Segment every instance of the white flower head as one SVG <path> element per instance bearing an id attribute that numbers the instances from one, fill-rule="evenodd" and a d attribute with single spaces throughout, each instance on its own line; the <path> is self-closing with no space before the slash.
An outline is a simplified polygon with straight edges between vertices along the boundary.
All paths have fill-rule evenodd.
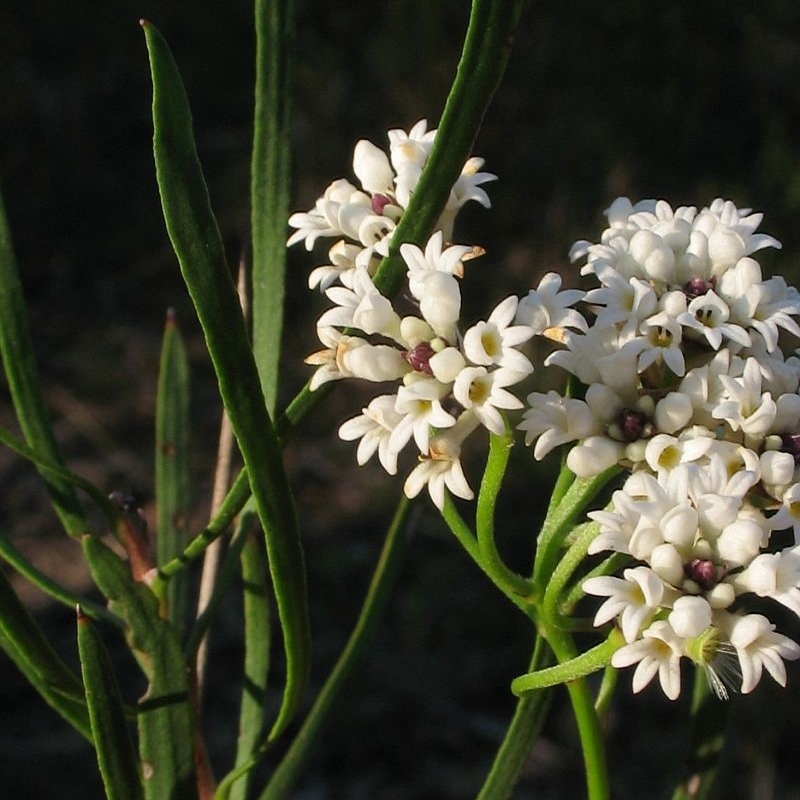
<path id="1" fill-rule="evenodd" d="M 676 700 L 680 693 L 680 659 L 684 654 L 684 642 L 666 621 L 656 621 L 645 630 L 642 638 L 624 646 L 615 652 L 612 657 L 612 666 L 620 668 L 636 664 L 632 685 L 634 693 L 638 693 L 644 689 L 657 674 L 663 691 L 669 699 Z"/>
<path id="2" fill-rule="evenodd" d="M 500 303 L 492 312 L 487 321 L 477 323 L 465 332 L 463 344 L 465 355 L 474 365 L 495 365 L 515 371 L 524 376 L 533 371 L 533 367 L 528 359 L 516 348 L 533 336 L 533 329 L 525 325 L 512 325 L 519 300 L 514 296 L 510 296 Z"/>

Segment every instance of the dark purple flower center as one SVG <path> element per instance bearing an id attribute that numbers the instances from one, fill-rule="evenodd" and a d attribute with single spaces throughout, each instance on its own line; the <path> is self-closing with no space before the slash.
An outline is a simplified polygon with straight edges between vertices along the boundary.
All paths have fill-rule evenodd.
<path id="1" fill-rule="evenodd" d="M 696 277 L 691 279 L 683 286 L 682 290 L 686 297 L 690 300 L 694 299 L 705 294 L 710 290 L 714 288 L 716 282 L 714 276 L 708 281 L 702 278 Z"/>
<path id="2" fill-rule="evenodd" d="M 376 215 L 382 215 L 385 207 L 392 202 L 391 197 L 378 193 L 373 195 L 372 194 L 371 203 L 373 211 Z"/>
<path id="3" fill-rule="evenodd" d="M 800 463 L 800 434 L 796 433 L 785 433 L 781 435 L 781 451 L 791 454 L 794 459 L 796 464 Z"/>
<path id="4" fill-rule="evenodd" d="M 436 353 L 428 342 L 422 342 L 410 350 L 406 351 L 403 355 L 408 364 L 416 371 L 422 372 L 431 375 L 432 371 L 429 363 L 431 358 Z"/>
<path id="5" fill-rule="evenodd" d="M 621 413 L 619 419 L 619 427 L 623 441 L 630 442 L 636 441 L 643 437 L 648 435 L 651 428 L 648 418 L 645 414 L 631 409 L 625 408 Z"/>
<path id="6" fill-rule="evenodd" d="M 684 567 L 684 572 L 687 577 L 694 582 L 704 591 L 709 591 L 717 584 L 718 580 L 717 566 L 710 560 L 696 558 L 687 563 Z"/>

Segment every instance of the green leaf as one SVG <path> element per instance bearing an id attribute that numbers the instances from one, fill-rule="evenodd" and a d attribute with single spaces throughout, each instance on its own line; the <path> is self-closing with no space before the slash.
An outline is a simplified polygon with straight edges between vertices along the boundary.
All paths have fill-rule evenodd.
<path id="1" fill-rule="evenodd" d="M 44 460 L 63 467 L 63 461 L 52 430 L 42 395 L 24 299 L 2 198 L 0 195 L 0 352 L 17 418 L 26 441 Z M 40 467 L 53 506 L 67 532 L 71 535 L 87 533 L 88 526 L 83 510 L 72 485 L 60 475 Z"/>
<path id="2" fill-rule="evenodd" d="M 261 377 L 261 384 L 269 413 L 274 415 L 277 397 L 283 316 L 286 254 L 286 223 L 289 213 L 289 198 L 291 139 L 291 79 L 294 36 L 294 0 L 279 2 L 255 0 L 256 61 L 254 132 L 251 167 L 251 217 L 253 269 L 252 290 L 253 348 Z"/>
<path id="3" fill-rule="evenodd" d="M 389 528 L 358 619 L 343 650 L 285 756 L 272 775 L 259 800 L 278 800 L 287 796 L 306 764 L 326 722 L 330 720 L 330 713 L 349 679 L 368 652 L 368 646 L 390 597 L 396 581 L 409 538 L 408 519 L 411 503 L 406 497 L 402 497 L 397 507 Z"/>
<path id="4" fill-rule="evenodd" d="M 121 624 L 120 620 L 103 607 L 92 601 L 81 597 L 66 589 L 43 573 L 27 560 L 23 554 L 19 551 L 6 533 L 0 529 L 0 557 L 40 591 L 59 602 L 73 609 L 80 604 L 85 614 L 95 619 L 101 619 L 119 627 Z"/>
<path id="5" fill-rule="evenodd" d="M 398 292 L 408 268 L 398 254 L 401 243 L 424 242 L 429 236 L 444 208 L 450 192 L 470 154 L 488 106 L 505 70 L 522 5 L 521 0 L 473 0 L 468 28 L 454 81 L 450 90 L 430 154 L 408 206 L 393 235 L 389 256 L 383 260 L 375 277 L 375 284 L 383 294 L 391 296 Z"/>
<path id="6" fill-rule="evenodd" d="M 244 605 L 243 609 L 245 657 L 244 666 L 244 685 L 239 715 L 239 734 L 234 770 L 249 762 L 257 748 L 264 728 L 265 706 L 270 655 L 271 614 L 270 609 L 270 589 L 263 548 L 254 536 L 248 535 L 240 556 L 244 594 Z M 249 797 L 250 771 L 233 784 L 230 795 L 231 800 L 244 800 Z"/>
<path id="7" fill-rule="evenodd" d="M 156 416 L 155 494 L 157 515 L 156 526 L 156 559 L 159 567 L 180 555 L 187 544 L 187 523 L 190 499 L 189 446 L 189 368 L 183 340 L 175 322 L 174 314 L 170 312 L 167 317 L 162 346 L 157 395 Z M 187 622 L 189 591 L 188 575 L 183 571 L 171 578 L 167 586 L 167 606 L 169 618 L 182 638 Z"/>
<path id="8" fill-rule="evenodd" d="M 217 377 L 218 383 L 247 471 L 266 540 L 270 569 L 286 651 L 287 673 L 283 701 L 271 735 L 277 738 L 295 713 L 307 680 L 310 660 L 310 643 L 305 570 L 292 497 L 283 467 L 279 443 L 266 408 L 258 374 L 237 294 L 226 262 L 220 234 L 213 215 L 194 142 L 188 100 L 176 66 L 166 42 L 151 24 L 144 22 L 144 27 L 150 60 L 153 88 L 154 149 L 157 177 L 167 229 L 198 316 Z"/>
<path id="9" fill-rule="evenodd" d="M 138 704 L 139 750 L 145 796 L 149 800 L 198 800 L 194 764 L 194 732 L 187 680 L 187 670 L 180 643 L 172 626 L 159 615 L 157 599 L 146 585 L 134 581 L 127 564 L 98 539 L 88 536 L 83 539 L 84 552 L 96 585 L 109 600 L 113 611 L 119 614 L 127 624 L 126 636 L 130 647 L 148 681 L 147 691 Z"/>
<path id="10" fill-rule="evenodd" d="M 83 689 L 80 680 L 63 662 L 51 647 L 46 637 L 13 590 L 4 572 L 0 569 L 0 646 L 17 666 L 28 681 L 51 707 L 84 736 L 91 741 L 92 735 Z"/>
<path id="11" fill-rule="evenodd" d="M 141 800 L 143 793 L 137 760 L 120 691 L 108 653 L 98 633 L 88 617 L 78 607 L 77 632 L 78 648 L 89 714 L 98 763 L 105 789 L 107 800 Z"/>

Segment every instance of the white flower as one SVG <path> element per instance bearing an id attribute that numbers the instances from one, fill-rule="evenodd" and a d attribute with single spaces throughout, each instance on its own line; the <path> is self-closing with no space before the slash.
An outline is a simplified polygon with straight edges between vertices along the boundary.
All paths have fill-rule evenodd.
<path id="1" fill-rule="evenodd" d="M 465 355 L 473 364 L 489 366 L 494 364 L 520 373 L 521 378 L 533 371 L 533 367 L 528 359 L 515 348 L 533 336 L 533 329 L 525 325 L 511 325 L 518 305 L 518 299 L 514 296 L 510 296 L 500 303 L 492 312 L 487 321 L 477 323 L 466 331 L 463 342 Z"/>
<path id="2" fill-rule="evenodd" d="M 321 327 L 355 327 L 367 334 L 380 334 L 397 341 L 402 341 L 400 330 L 400 318 L 393 309 L 391 302 L 378 291 L 366 269 L 358 269 L 353 273 L 352 288 L 333 286 L 325 291 L 326 296 L 337 305 L 323 313 L 317 324 Z"/>
<path id="3" fill-rule="evenodd" d="M 634 694 L 643 690 L 658 673 L 662 689 L 669 699 L 676 700 L 680 693 L 680 659 L 683 654 L 683 641 L 666 621 L 657 621 L 644 631 L 643 638 L 626 645 L 615 652 L 612 657 L 612 666 L 620 668 L 637 664 L 632 683 Z"/>
<path id="4" fill-rule="evenodd" d="M 642 349 L 638 362 L 638 371 L 642 372 L 655 363 L 663 361 L 676 376 L 683 376 L 685 371 L 685 365 L 683 353 L 681 348 L 682 334 L 681 326 L 665 312 L 661 312 L 644 321 L 639 329 L 644 335 L 642 341 Z"/>
<path id="5" fill-rule="evenodd" d="M 386 153 L 367 140 L 358 140 L 354 149 L 353 160 L 353 171 L 358 178 L 364 190 L 373 195 L 380 194 L 388 197 L 393 194 L 394 186 L 394 172 Z"/>
<path id="6" fill-rule="evenodd" d="M 343 356 L 350 349 L 367 344 L 366 341 L 357 337 L 348 336 L 333 328 L 317 327 L 317 336 L 326 348 L 307 356 L 304 363 L 318 367 L 311 379 L 309 385 L 310 390 L 314 391 L 326 382 L 352 376 L 352 374 L 345 365 Z"/>
<path id="7" fill-rule="evenodd" d="M 528 294 L 519 301 L 514 320 L 517 324 L 526 326 L 532 329 L 534 335 L 540 335 L 549 330 L 564 328 L 572 328 L 583 331 L 588 330 L 588 325 L 582 314 L 571 307 L 585 296 L 583 291 L 576 289 L 560 291 L 562 280 L 560 275 L 550 272 L 543 276 L 536 289 L 531 289 Z"/>
<path id="8" fill-rule="evenodd" d="M 604 436 L 589 436 L 578 445 L 572 448 L 567 455 L 567 467 L 579 477 L 588 478 L 599 474 L 608 469 L 620 461 L 624 452 L 622 443 L 613 441 Z"/>
<path id="9" fill-rule="evenodd" d="M 425 455 L 421 455 L 419 463 L 409 475 L 404 483 L 404 491 L 407 497 L 412 498 L 417 496 L 423 488 L 427 486 L 430 497 L 439 510 L 443 510 L 445 498 L 445 488 L 456 496 L 469 501 L 475 496 L 467 483 L 460 460 L 461 441 L 475 428 L 477 423 L 468 411 L 459 418 L 458 425 L 431 440 L 429 450 Z"/>
<path id="10" fill-rule="evenodd" d="M 372 213 L 372 205 L 369 196 L 343 178 L 335 181 L 327 187 L 322 197 L 317 200 L 314 208 L 306 212 L 300 212 L 290 215 L 289 225 L 297 229 L 288 239 L 287 246 L 303 240 L 307 251 L 312 250 L 316 239 L 320 237 L 332 237 L 344 235 L 354 240 L 358 240 L 358 227 L 362 218 Z"/>
<path id="11" fill-rule="evenodd" d="M 682 325 L 702 335 L 713 349 L 718 350 L 724 338 L 746 347 L 751 346 L 751 338 L 743 327 L 729 322 L 730 312 L 727 304 L 711 289 L 690 301 L 686 311 L 677 317 L 677 321 Z"/>
<path id="12" fill-rule="evenodd" d="M 593 577 L 583 581 L 582 588 L 585 593 L 609 598 L 599 607 L 594 619 L 594 625 L 599 627 L 619 615 L 621 629 L 626 642 L 631 643 L 636 639 L 642 627 L 648 623 L 661 604 L 664 594 L 664 584 L 656 573 L 644 566 L 624 570 L 624 579 L 608 576 Z"/>
<path id="13" fill-rule="evenodd" d="M 800 296 L 795 288 L 787 286 L 783 278 L 779 276 L 774 277 L 758 286 L 756 300 L 757 306 L 753 314 L 752 325 L 763 337 L 770 352 L 776 349 L 778 342 L 778 328 L 782 328 L 796 336 L 800 336 L 800 328 L 797 323 L 790 315 L 796 315 L 800 313 Z"/>
<path id="14" fill-rule="evenodd" d="M 769 431 L 775 420 L 777 412 L 777 407 L 769 392 L 762 392 L 762 379 L 760 367 L 756 359 L 748 358 L 741 377 L 733 377 L 720 374 L 719 379 L 725 389 L 729 399 L 721 401 L 711 412 L 714 418 L 726 420 L 733 430 L 741 430 L 746 434 L 756 437 L 762 437 Z"/>
<path id="15" fill-rule="evenodd" d="M 786 672 L 783 660 L 796 660 L 800 655 L 800 645 L 783 635 L 775 632 L 775 625 L 761 614 L 749 614 L 732 617 L 729 635 L 731 644 L 736 650 L 742 674 L 741 693 L 746 694 L 752 691 L 760 680 L 764 667 L 777 683 L 784 687 L 786 683 Z"/>
<path id="16" fill-rule="evenodd" d="M 399 387 L 394 409 L 403 417 L 391 433 L 390 448 L 400 451 L 413 435 L 415 441 L 421 453 L 428 453 L 431 427 L 439 429 L 449 427 L 455 424 L 455 418 L 442 408 L 441 401 L 449 391 L 449 387 L 440 383 L 434 379 L 420 379 Z"/>
<path id="17" fill-rule="evenodd" d="M 386 471 L 392 475 L 396 474 L 398 451 L 390 448 L 390 436 L 394 428 L 402 418 L 394 409 L 396 395 L 380 395 L 372 400 L 360 415 L 343 423 L 339 429 L 339 435 L 343 440 L 350 441 L 360 439 L 357 451 L 357 463 L 363 466 L 377 450 L 380 462 Z"/>
<path id="18" fill-rule="evenodd" d="M 712 608 L 704 597 L 686 595 L 676 599 L 667 619 L 668 623 L 679 637 L 685 639 L 692 639 L 701 635 L 712 624 Z"/>
<path id="19" fill-rule="evenodd" d="M 317 267 L 309 274 L 308 283 L 309 288 L 313 289 L 319 286 L 320 290 L 325 291 L 337 280 L 345 285 L 351 285 L 352 281 L 351 276 L 356 269 L 356 260 L 362 249 L 357 245 L 340 240 L 329 251 L 330 264 Z"/>
<path id="20" fill-rule="evenodd" d="M 471 409 L 480 422 L 491 432 L 500 435 L 505 434 L 505 422 L 498 409 L 516 409 L 522 407 L 522 402 L 504 388 L 519 382 L 520 374 L 510 370 L 500 368 L 489 373 L 485 367 L 465 367 L 455 379 L 453 386 L 453 396 L 466 409 Z"/>
<path id="21" fill-rule="evenodd" d="M 800 552 L 795 548 L 788 548 L 776 553 L 763 553 L 754 558 L 744 571 L 737 575 L 734 581 L 737 592 L 752 592 L 759 596 L 772 598 L 800 616 Z"/>
<path id="22" fill-rule="evenodd" d="M 530 408 L 523 413 L 523 419 L 517 427 L 525 432 L 525 444 L 529 446 L 535 439 L 534 458 L 540 460 L 556 447 L 567 442 L 585 438 L 598 431 L 592 412 L 584 401 L 573 398 L 565 398 L 553 389 L 546 394 L 535 392 L 528 395 L 527 401 Z"/>
<path id="23" fill-rule="evenodd" d="M 769 525 L 776 530 L 780 530 L 791 527 L 793 529 L 795 545 L 800 545 L 800 484 L 794 483 L 784 492 L 781 498 L 782 506 L 769 520 Z"/>
<path id="24" fill-rule="evenodd" d="M 400 252 L 408 267 L 409 289 L 419 304 L 422 315 L 436 333 L 447 341 L 455 341 L 456 325 L 460 315 L 461 301 L 460 289 L 454 276 L 463 274 L 463 257 L 473 249 L 469 247 L 456 245 L 442 249 L 442 233 L 437 231 L 429 240 L 424 252 L 416 245 L 406 244 L 401 245 Z"/>

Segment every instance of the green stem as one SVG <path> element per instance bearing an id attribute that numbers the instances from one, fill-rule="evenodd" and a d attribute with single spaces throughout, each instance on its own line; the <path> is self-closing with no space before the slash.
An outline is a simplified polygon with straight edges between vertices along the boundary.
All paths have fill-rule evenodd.
<path id="1" fill-rule="evenodd" d="M 565 538 L 572 529 L 579 516 L 602 488 L 619 472 L 619 468 L 615 466 L 596 476 L 589 478 L 575 478 L 558 505 L 551 507 L 539 535 L 533 577 L 537 589 L 544 589 L 559 559 L 559 553 Z"/>
<path id="2" fill-rule="evenodd" d="M 537 740 L 551 703 L 553 692 L 539 691 L 529 693 L 519 699 L 513 716 L 500 747 L 497 752 L 490 772 L 476 800 L 507 800 L 519 780 L 534 744 Z M 530 664 L 531 672 L 540 669 L 551 660 L 552 656 L 543 637 L 537 636 Z"/>
<path id="3" fill-rule="evenodd" d="M 546 586 L 542 607 L 542 613 L 547 619 L 555 621 L 561 616 L 560 604 L 564 588 L 576 570 L 585 560 L 589 546 L 599 531 L 599 524 L 595 522 L 588 522 L 576 529 L 575 539 L 561 559 L 552 574 Z"/>
<path id="4" fill-rule="evenodd" d="M 594 698 L 584 677 L 574 680 L 569 680 L 566 684 L 577 725 L 585 767 L 588 800 L 609 800 L 610 796 L 604 741 L 594 703 Z M 558 661 L 562 665 L 576 658 L 576 649 L 571 636 L 567 633 L 556 628 L 546 630 L 545 636 Z M 611 646 L 606 641 L 605 646 Z"/>
<path id="5" fill-rule="evenodd" d="M 527 673 L 516 678 L 511 685 L 512 692 L 518 696 L 526 693 L 577 680 L 606 667 L 610 662 L 611 657 L 623 642 L 620 634 L 614 629 L 607 640 L 587 651 L 551 667 Z"/>
<path id="6" fill-rule="evenodd" d="M 154 591 L 167 580 L 186 567 L 189 562 L 202 555 L 210 544 L 227 531 L 236 516 L 244 506 L 251 494 L 247 471 L 242 469 L 220 507 L 218 512 L 208 526 L 190 542 L 179 556 L 160 567 L 156 578 L 153 583 Z"/>
<path id="7" fill-rule="evenodd" d="M 478 545 L 482 566 L 496 585 L 503 586 L 506 593 L 514 593 L 524 596 L 530 595 L 534 589 L 532 583 L 508 568 L 500 556 L 496 546 L 494 530 L 494 518 L 497 501 L 513 443 L 513 437 L 507 433 L 503 436 L 491 435 L 489 453 L 478 496 L 476 512 L 476 529 Z"/>
<path id="8" fill-rule="evenodd" d="M 509 587 L 505 580 L 498 581 L 484 560 L 477 539 L 475 535 L 459 513 L 449 494 L 445 493 L 445 502 L 441 513 L 445 522 L 472 559 L 498 589 L 529 617 L 533 619 L 535 612 L 535 608 L 530 599 L 522 595 L 514 588 Z"/>

